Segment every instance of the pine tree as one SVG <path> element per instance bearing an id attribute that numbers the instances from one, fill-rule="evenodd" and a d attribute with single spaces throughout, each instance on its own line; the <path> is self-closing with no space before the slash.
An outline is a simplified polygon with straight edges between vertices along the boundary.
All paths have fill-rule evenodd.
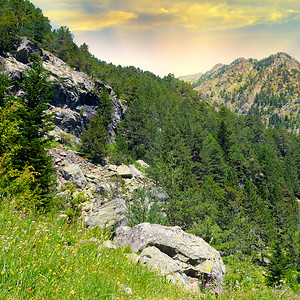
<path id="1" fill-rule="evenodd" d="M 5 104 L 5 99 L 6 93 L 8 82 L 8 78 L 4 75 L 0 74 L 0 107 L 3 107 Z"/>
<path id="2" fill-rule="evenodd" d="M 104 125 L 103 118 L 99 116 L 99 111 L 87 126 L 87 129 L 83 133 L 81 140 L 81 151 L 83 155 L 90 159 L 95 163 L 102 163 L 107 153 L 108 139 L 108 133 Z"/>
<path id="3" fill-rule="evenodd" d="M 165 225 L 167 221 L 165 216 L 163 215 L 162 210 L 158 202 L 159 199 L 150 191 L 146 187 L 142 187 L 137 190 L 133 193 L 133 200 L 129 203 L 127 215 L 128 219 L 128 226 L 134 226 L 141 223 L 148 222 L 154 224 L 160 224 Z"/>
<path id="4" fill-rule="evenodd" d="M 20 122 L 15 116 L 19 106 L 16 102 L 11 105 L 7 105 L 4 107 L 0 107 L 0 196 L 0 205 L 5 204 L 5 199 L 9 199 L 10 202 L 14 201 L 15 204 L 23 207 L 32 208 L 34 207 L 38 197 L 31 187 L 34 180 L 34 175 L 30 168 L 25 167 L 22 171 L 15 169 L 12 159 L 20 147 L 17 142 L 18 137 L 21 133 L 18 129 Z"/>
<path id="5" fill-rule="evenodd" d="M 221 147 L 225 154 L 225 157 L 227 157 L 229 153 L 230 145 L 229 137 L 229 133 L 227 129 L 227 127 L 224 120 L 222 119 L 219 126 L 219 130 L 217 134 L 218 141 Z"/>
<path id="6" fill-rule="evenodd" d="M 52 99 L 53 91 L 52 87 L 47 80 L 47 75 L 42 67 L 40 62 L 37 59 L 33 64 L 32 69 L 28 70 L 20 86 L 24 93 L 24 97 L 20 101 L 21 107 L 18 113 L 21 122 L 19 128 L 21 133 L 18 137 L 18 142 L 20 148 L 14 158 L 14 164 L 18 171 L 30 166 L 33 170 L 35 175 L 35 180 L 32 186 L 32 190 L 37 190 L 41 198 L 41 202 L 36 204 L 39 208 L 46 208 L 49 204 L 51 191 L 53 186 L 53 178 L 54 170 L 51 159 L 48 155 L 46 147 L 53 138 L 47 134 L 53 129 L 53 118 L 51 114 L 47 113 L 47 103 Z"/>
<path id="7" fill-rule="evenodd" d="M 101 115 L 103 123 L 103 126 L 104 124 L 106 130 L 108 131 L 109 127 L 109 125 L 112 121 L 112 116 L 113 110 L 108 90 L 105 87 L 102 92 L 99 96 L 98 114 Z"/>
<path id="8" fill-rule="evenodd" d="M 267 266 L 267 271 L 266 278 L 267 284 L 271 286 L 280 285 L 286 273 L 287 265 L 287 261 L 285 256 L 281 248 L 282 246 L 279 238 L 278 238 L 272 248 L 272 251 L 271 256 L 269 256 L 270 263 Z"/>

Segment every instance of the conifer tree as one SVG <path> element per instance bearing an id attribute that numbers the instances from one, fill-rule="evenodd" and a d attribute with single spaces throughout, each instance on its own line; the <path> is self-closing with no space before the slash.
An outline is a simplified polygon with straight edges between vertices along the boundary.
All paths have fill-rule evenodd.
<path id="1" fill-rule="evenodd" d="M 0 74 L 0 107 L 3 107 L 5 103 L 5 96 L 7 88 L 8 82 L 8 78 L 4 75 Z"/>
<path id="2" fill-rule="evenodd" d="M 108 138 L 108 133 L 104 125 L 103 118 L 99 115 L 99 111 L 87 126 L 87 129 L 83 133 L 81 140 L 81 151 L 83 155 L 90 159 L 95 163 L 102 163 L 107 153 Z"/>
<path id="3" fill-rule="evenodd" d="M 225 154 L 225 157 L 227 157 L 229 153 L 230 145 L 229 137 L 229 133 L 227 129 L 227 127 L 224 120 L 222 119 L 219 126 L 219 130 L 217 134 L 218 141 L 221 147 Z"/>
<path id="4" fill-rule="evenodd" d="M 110 122 L 111 124 L 112 119 L 112 115 L 113 111 L 111 101 L 110 99 L 108 90 L 105 88 L 99 96 L 99 99 L 98 112 L 101 116 L 102 117 L 103 125 L 104 125 L 106 130 L 108 131 L 109 127 Z"/>
<path id="5" fill-rule="evenodd" d="M 141 223 L 148 222 L 154 224 L 160 224 L 164 225 L 167 221 L 165 216 L 163 214 L 160 206 L 158 203 L 158 198 L 150 191 L 146 187 L 142 187 L 133 193 L 133 197 L 132 201 L 128 205 L 128 210 L 127 214 L 128 220 L 128 226 L 134 226 Z"/>
<path id="6" fill-rule="evenodd" d="M 109 130 L 109 126 L 112 120 L 112 113 L 113 111 L 109 94 L 107 89 L 104 89 L 99 96 L 99 101 L 98 108 L 96 114 L 89 124 L 88 123 L 87 128 L 83 133 L 81 140 L 81 151 L 83 155 L 90 159 L 95 163 L 102 163 L 108 151 Z"/>
<path id="7" fill-rule="evenodd" d="M 51 159 L 48 155 L 46 147 L 53 138 L 47 134 L 53 129 L 52 115 L 47 112 L 47 103 L 52 99 L 53 91 L 52 86 L 47 81 L 47 75 L 38 59 L 33 64 L 32 69 L 28 70 L 20 86 L 24 93 L 24 97 L 20 101 L 21 106 L 18 113 L 21 121 L 19 127 L 21 133 L 18 137 L 18 142 L 20 148 L 14 158 L 14 164 L 17 169 L 21 170 L 27 167 L 31 167 L 35 175 L 35 180 L 32 186 L 32 190 L 37 190 L 40 196 L 41 202 L 36 204 L 39 208 L 45 208 L 49 205 L 51 191 L 53 184 L 53 178 L 54 170 Z"/>
<path id="8" fill-rule="evenodd" d="M 270 263 L 267 266 L 267 271 L 266 278 L 267 284 L 271 286 L 280 285 L 286 273 L 287 265 L 287 261 L 285 256 L 281 248 L 282 246 L 280 242 L 280 239 L 278 238 L 272 248 L 272 251 L 271 256 L 269 256 Z"/>

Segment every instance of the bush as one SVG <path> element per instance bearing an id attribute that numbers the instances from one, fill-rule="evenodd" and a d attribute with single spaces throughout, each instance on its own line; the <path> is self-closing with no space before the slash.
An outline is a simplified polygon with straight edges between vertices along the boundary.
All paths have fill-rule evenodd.
<path id="1" fill-rule="evenodd" d="M 127 215 L 128 219 L 128 226 L 134 226 L 141 223 L 148 222 L 154 224 L 163 224 L 163 225 L 167 223 L 167 219 L 163 213 L 157 197 L 153 195 L 153 193 L 145 187 L 143 187 L 134 192 L 132 201 L 129 203 Z"/>

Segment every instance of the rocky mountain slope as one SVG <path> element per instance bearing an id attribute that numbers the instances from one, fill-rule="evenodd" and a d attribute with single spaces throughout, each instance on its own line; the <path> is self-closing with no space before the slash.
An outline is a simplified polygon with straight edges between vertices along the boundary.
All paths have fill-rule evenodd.
<path id="1" fill-rule="evenodd" d="M 126 108 L 116 96 L 113 90 L 110 86 L 83 73 L 74 70 L 63 61 L 49 52 L 44 50 L 36 43 L 24 37 L 15 52 L 0 57 L 0 72 L 9 76 L 12 80 L 11 92 L 17 96 L 22 96 L 22 91 L 14 81 L 21 81 L 24 73 L 31 67 L 30 56 L 34 53 L 38 53 L 42 60 L 42 65 L 49 74 L 49 81 L 53 82 L 54 92 L 52 100 L 49 104 L 49 111 L 54 113 L 55 117 L 54 121 L 55 127 L 53 134 L 61 145 L 49 150 L 49 154 L 53 157 L 53 161 L 57 172 L 58 197 L 68 197 L 68 191 L 63 189 L 69 182 L 76 187 L 76 193 L 81 192 L 88 201 L 84 204 L 83 211 L 85 221 L 88 226 L 108 225 L 113 227 L 117 224 L 125 224 L 127 219 L 125 215 L 126 211 L 126 201 L 130 201 L 134 191 L 145 185 L 150 186 L 150 182 L 142 181 L 145 176 L 133 166 L 117 166 L 109 164 L 105 166 L 96 165 L 83 158 L 75 151 L 63 145 L 76 146 L 80 141 L 80 136 L 87 123 L 92 119 L 98 109 L 100 95 L 104 90 L 108 91 L 112 107 L 112 121 L 109 127 L 110 140 L 115 141 L 115 129 L 118 123 L 123 118 Z"/>
<path id="2" fill-rule="evenodd" d="M 211 104 L 224 105 L 239 114 L 253 114 L 262 116 L 265 122 L 269 126 L 278 127 L 282 124 L 291 131 L 299 133 L 300 123 L 299 113 L 300 109 L 300 89 L 299 85 L 300 75 L 300 63 L 295 59 L 285 53 L 278 53 L 261 60 L 239 58 L 229 65 L 223 65 L 219 64 L 209 71 L 204 74 L 196 81 L 190 81 L 193 87 L 201 93 Z"/>
<path id="3" fill-rule="evenodd" d="M 42 57 L 42 65 L 49 73 L 49 79 L 54 85 L 54 95 L 48 109 L 55 114 L 54 122 L 56 127 L 53 133 L 58 141 L 63 143 L 49 150 L 56 170 L 57 178 L 57 189 L 55 197 L 58 204 L 61 198 L 65 204 L 65 209 L 61 213 L 61 217 L 68 217 L 68 210 L 77 195 L 86 201 L 77 206 L 82 212 L 82 216 L 86 227 L 97 227 L 113 229 L 119 228 L 119 232 L 112 247 L 124 246 L 127 242 L 125 232 L 130 227 L 121 227 L 128 222 L 128 208 L 133 199 L 135 191 L 144 188 L 161 202 L 169 196 L 143 173 L 133 165 L 115 165 L 108 162 L 104 165 L 93 164 L 73 150 L 63 144 L 75 145 L 79 142 L 82 131 L 96 113 L 99 103 L 99 98 L 105 89 L 108 91 L 113 110 L 109 133 L 111 142 L 115 137 L 115 129 L 118 122 L 123 118 L 126 108 L 116 96 L 112 88 L 101 81 L 91 78 L 84 73 L 76 71 L 51 53 L 40 48 L 38 44 L 24 37 L 21 43 L 15 52 L 4 57 L 0 56 L 0 70 L 14 80 L 21 81 L 23 75 L 31 66 L 29 58 L 31 54 L 36 52 Z M 219 292 L 221 292 L 221 280 L 225 271 L 224 265 L 220 254 L 202 239 L 183 232 L 180 228 L 155 225 L 154 231 L 135 233 L 136 240 L 140 240 L 145 247 L 141 256 L 131 254 L 134 258 L 142 264 L 157 269 L 163 276 L 167 275 L 175 283 L 185 284 L 188 289 L 200 292 L 200 286 L 199 279 L 200 275 L 208 280 L 213 271 L 217 276 Z M 12 93 L 18 96 L 22 96 L 22 91 L 17 84 L 12 84 L 11 89 Z M 150 166 L 142 161 L 136 161 L 144 169 Z M 147 223 L 137 228 L 153 228 Z M 146 199 L 149 208 L 152 204 L 150 200 Z M 110 247 L 110 243 L 101 246 Z M 137 248 L 134 252 L 141 251 Z"/>
<path id="4" fill-rule="evenodd" d="M 56 129 L 54 133 L 61 141 L 66 142 L 66 139 L 72 140 L 76 144 L 81 133 L 87 123 L 92 119 L 96 112 L 99 102 L 99 98 L 102 92 L 106 89 L 110 97 L 113 110 L 112 121 L 110 125 L 110 134 L 111 140 L 114 140 L 114 136 L 117 123 L 122 119 L 126 108 L 117 97 L 111 87 L 100 81 L 92 78 L 82 72 L 76 71 L 70 67 L 60 59 L 49 52 L 44 50 L 36 43 L 24 37 L 19 46 L 15 52 L 4 57 L 0 56 L 0 69 L 11 78 L 15 80 L 21 80 L 24 71 L 31 66 L 29 59 L 32 53 L 38 53 L 42 59 L 42 65 L 50 74 L 49 80 L 54 84 L 54 96 L 50 106 L 50 111 L 55 112 L 55 121 Z M 14 93 L 18 95 L 19 92 L 17 84 L 13 88 Z"/>

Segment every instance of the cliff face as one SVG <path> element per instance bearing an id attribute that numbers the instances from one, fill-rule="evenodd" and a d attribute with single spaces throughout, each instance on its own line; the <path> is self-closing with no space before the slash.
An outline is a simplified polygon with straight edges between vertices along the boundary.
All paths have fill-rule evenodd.
<path id="1" fill-rule="evenodd" d="M 117 125 L 122 119 L 126 109 L 122 104 L 121 100 L 117 98 L 112 88 L 99 80 L 93 79 L 84 73 L 76 71 L 70 67 L 60 59 L 48 52 L 40 48 L 38 44 L 31 41 L 24 37 L 16 52 L 5 57 L 0 57 L 0 69 L 11 78 L 15 80 L 21 80 L 24 72 L 31 67 L 29 60 L 30 55 L 35 52 L 38 52 L 42 58 L 42 65 L 50 74 L 49 79 L 54 85 L 54 96 L 52 100 L 49 104 L 51 109 L 55 114 L 56 135 L 62 135 L 62 129 L 65 133 L 69 133 L 79 137 L 87 123 L 89 123 L 95 114 L 99 103 L 99 97 L 106 88 L 108 92 L 111 100 L 111 104 L 113 109 L 112 122 L 109 127 L 110 140 L 114 141 L 115 130 Z M 21 93 L 15 85 L 13 89 L 15 94 Z"/>

